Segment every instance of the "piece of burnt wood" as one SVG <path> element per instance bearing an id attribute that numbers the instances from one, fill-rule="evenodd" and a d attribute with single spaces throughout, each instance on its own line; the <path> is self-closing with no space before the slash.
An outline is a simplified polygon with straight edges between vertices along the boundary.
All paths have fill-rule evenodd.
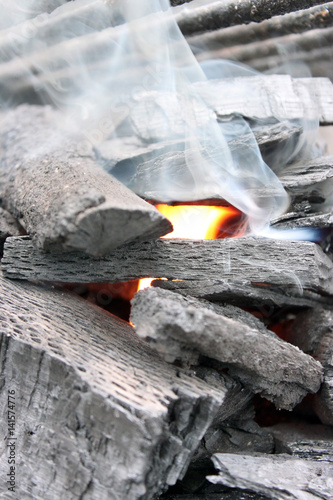
<path id="1" fill-rule="evenodd" d="M 208 300 L 214 302 L 225 302 L 234 306 L 259 308 L 262 313 L 268 316 L 272 314 L 275 310 L 285 306 L 302 307 L 316 307 L 320 304 L 329 306 L 333 306 L 333 297 L 325 297 L 316 293 L 296 288 L 288 289 L 270 286 L 262 286 L 246 282 L 211 279 L 205 281 L 189 280 L 179 280 L 175 281 L 158 279 L 151 282 L 152 286 L 180 293 L 186 296 L 189 295 L 194 297 Z"/>
<path id="2" fill-rule="evenodd" d="M 309 230 L 314 229 L 314 238 L 312 239 L 317 239 L 317 234 L 315 230 L 318 229 L 333 228 L 333 215 L 332 211 L 324 213 L 316 213 L 312 212 L 308 213 L 304 213 L 296 211 L 292 211 L 285 214 L 278 219 L 274 219 L 271 223 L 272 227 L 280 230 L 291 229 L 308 228 Z"/>
<path id="3" fill-rule="evenodd" d="M 333 179 L 333 156 L 321 156 L 323 157 L 316 158 L 306 161 L 302 161 L 288 165 L 279 174 L 279 178 L 284 186 L 292 196 L 302 197 L 302 194 L 309 189 L 318 189 L 324 186 L 320 184 L 324 182 L 327 186 L 327 181 Z"/>
<path id="4" fill-rule="evenodd" d="M 103 166 L 103 168 L 127 184 L 134 183 L 144 185 L 141 190 L 143 195 L 148 194 L 149 188 L 147 184 L 146 162 L 152 162 L 152 170 L 156 170 L 155 165 L 160 165 L 161 170 L 156 172 L 156 175 L 164 175 L 168 170 L 173 169 L 174 160 L 170 162 L 170 149 L 173 153 L 173 157 L 177 162 L 177 170 L 186 172 L 186 157 L 189 153 L 183 141 L 173 141 L 163 140 L 156 143 L 148 144 L 137 136 L 130 137 L 126 136 L 108 140 L 95 147 L 98 160 Z M 252 131 L 264 160 L 272 169 L 276 163 L 280 166 L 287 162 L 282 159 L 285 149 L 289 158 L 290 150 L 293 151 L 303 131 L 301 126 L 284 121 L 284 122 L 257 127 Z M 250 133 L 231 140 L 228 144 L 232 151 L 252 143 L 254 137 Z M 276 151 L 279 148 L 281 153 L 277 162 Z M 204 155 L 204 147 L 201 151 Z M 217 156 L 220 151 L 216 151 Z"/>
<path id="5" fill-rule="evenodd" d="M 316 310 L 304 312 L 298 315 L 290 329 L 289 339 L 294 344 L 298 346 L 305 352 L 310 353 L 321 362 L 324 368 L 324 380 L 321 388 L 319 392 L 316 396 L 315 409 L 322 422 L 333 426 L 333 311 L 317 308 Z"/>
<path id="6" fill-rule="evenodd" d="M 333 123 L 333 84 L 326 78 L 307 78 L 293 79 L 288 75 L 257 75 L 248 77 L 240 77 L 210 80 L 194 84 L 192 88 L 218 119 L 223 121 L 233 115 L 240 115 L 251 121 L 258 121 L 262 124 L 299 120 L 298 126 L 302 126 L 304 119 L 318 117 L 321 124 L 326 125 Z M 142 95 L 130 118 L 136 135 L 145 141 L 165 140 L 170 134 L 165 124 L 166 117 L 174 129 L 174 136 L 184 131 L 186 117 L 180 103 L 176 101 L 175 96 L 171 97 L 162 93 L 146 92 Z M 196 111 L 196 118 L 201 125 L 212 119 L 208 110 L 201 106 Z M 147 103 L 150 109 L 149 120 L 147 116 Z M 251 94 L 251 100 L 246 99 Z"/>
<path id="7" fill-rule="evenodd" d="M 231 47 L 243 44 L 266 40 L 270 38 L 279 37 L 293 33 L 302 33 L 314 29 L 331 27 L 333 24 L 333 2 L 328 2 L 311 8 L 295 12 L 281 16 L 276 16 L 271 19 L 258 23 L 254 23 L 226 28 L 196 36 L 188 37 L 187 41 L 192 45 L 194 49 L 206 50 L 215 50 L 219 48 Z"/>
<path id="8" fill-rule="evenodd" d="M 118 499 L 151 499 L 167 485 L 172 485 L 185 473 L 192 455 L 206 431 L 226 400 L 230 401 L 229 388 L 221 386 L 217 389 L 190 373 L 167 364 L 136 336 L 130 325 L 67 291 L 41 287 L 34 284 L 12 282 L 0 276 L 1 374 L 0 406 L 2 435 L 10 442 L 11 436 L 7 434 L 8 394 L 14 394 L 16 422 L 14 436 L 19 459 L 19 481 L 16 485 L 19 498 L 33 498 L 37 500 L 67 498 L 88 498 L 94 500 L 107 500 L 111 494 Z M 7 460 L 1 460 L 0 471 L 5 476 L 8 467 Z M 4 481 L 0 486 L 3 495 L 8 488 Z"/>
<path id="9" fill-rule="evenodd" d="M 287 67 L 291 64 L 296 64 L 296 70 L 299 65 L 301 73 L 305 62 L 314 77 L 323 77 L 332 78 L 332 68 L 330 64 L 332 57 L 332 45 L 323 47 L 308 51 L 290 50 L 290 48 L 282 51 L 279 55 L 262 58 L 257 58 L 246 62 L 248 66 L 260 72 L 267 71 L 281 67 Z"/>
<path id="10" fill-rule="evenodd" d="M 194 87 L 202 98 L 215 112 L 219 119 L 234 114 L 239 114 L 249 119 L 265 120 L 269 121 L 275 118 L 280 121 L 306 118 L 318 115 L 321 125 L 330 124 L 333 120 L 333 84 L 326 78 L 298 78 L 293 79 L 288 75 L 260 75 L 248 77 L 239 77 L 222 80 L 211 80 L 207 82 L 194 84 Z M 250 103 L 245 96 L 250 94 L 251 98 Z M 311 114 L 315 111 L 315 115 Z"/>
<path id="11" fill-rule="evenodd" d="M 4 256 L 2 260 L 2 269 L 6 276 L 11 278 L 81 283 L 96 282 L 119 282 L 148 277 L 205 281 L 224 280 L 230 282 L 257 283 L 278 285 L 281 289 L 302 288 L 327 294 L 333 293 L 333 263 L 315 243 L 303 241 L 274 240 L 250 237 L 215 240 L 193 240 L 161 239 L 154 241 L 128 245 L 118 249 L 107 256 L 96 258 L 75 252 L 62 256 L 43 254 L 37 251 L 28 237 L 11 237 L 6 240 L 4 247 Z"/>
<path id="12" fill-rule="evenodd" d="M 122 184 L 103 170 L 87 152 L 82 152 L 76 143 L 64 138 L 57 130 L 61 113 L 48 107 L 43 107 L 23 105 L 5 114 L 0 123 L 0 177 L 1 183 L 0 194 L 3 206 L 15 216 L 23 220 L 26 230 L 39 250 L 58 253 L 78 250 L 94 255 L 104 254 L 129 241 L 156 238 L 171 231 L 172 225 L 156 208 L 142 200 Z"/>
<path id="13" fill-rule="evenodd" d="M 333 463 L 333 427 L 319 424 L 308 423 L 297 420 L 296 422 L 286 423 L 281 423 L 269 428 L 275 439 L 275 447 L 276 453 L 287 453 L 303 459 L 307 459 L 319 461 L 324 460 Z"/>
<path id="14" fill-rule="evenodd" d="M 321 499 L 328 500 L 332 499 L 333 466 L 330 462 L 320 461 L 304 460 L 284 454 L 278 455 L 256 454 L 215 454 L 212 458 L 215 468 L 219 471 L 217 476 L 208 476 L 208 480 L 212 483 L 226 485 L 233 488 L 241 488 L 259 493 L 276 500 L 288 500 L 292 499 L 307 500 L 316 500 Z"/>
<path id="15" fill-rule="evenodd" d="M 333 27 L 313 30 L 300 34 L 291 34 L 267 40 L 263 43 L 261 41 L 250 43 L 246 45 L 240 45 L 201 54 L 199 59 L 224 58 L 231 60 L 242 62 L 250 64 L 252 60 L 256 60 L 263 58 L 273 57 L 285 53 L 287 49 L 292 47 L 296 53 L 301 51 L 308 52 L 317 49 L 321 49 L 330 46 L 332 42 L 333 32 Z M 288 62 L 288 54 L 284 60 Z"/>
<path id="16" fill-rule="evenodd" d="M 319 0 L 295 0 L 287 2 L 283 0 L 278 0 L 273 3 L 268 0 L 257 0 L 254 4 L 253 0 L 243 0 L 237 3 L 233 0 L 212 2 L 210 5 L 199 6 L 198 8 L 181 11 L 176 17 L 179 26 L 185 36 L 206 31 L 211 31 L 234 25 L 245 24 L 252 22 L 259 22 L 277 15 L 281 15 L 290 12 L 308 8 L 323 3 Z"/>
<path id="17" fill-rule="evenodd" d="M 228 368 L 230 374 L 240 379 L 242 383 L 254 393 L 259 393 L 273 402 L 279 408 L 291 409 L 309 392 L 318 392 L 322 378 L 322 366 L 312 358 L 293 346 L 281 340 L 262 325 L 259 329 L 241 320 L 228 317 L 215 305 L 213 311 L 210 305 L 192 298 L 184 297 L 176 293 L 159 289 L 150 288 L 138 292 L 132 301 L 131 321 L 138 335 L 143 338 L 169 362 L 180 361 L 185 352 L 187 362 L 191 349 L 194 355 L 201 354 L 211 359 L 218 361 Z"/>

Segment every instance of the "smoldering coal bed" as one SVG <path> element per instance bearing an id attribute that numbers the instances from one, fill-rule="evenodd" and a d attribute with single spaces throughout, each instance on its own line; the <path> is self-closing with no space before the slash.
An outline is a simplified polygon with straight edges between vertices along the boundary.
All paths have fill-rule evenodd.
<path id="1" fill-rule="evenodd" d="M 325 144 L 315 139 L 316 128 L 333 124 L 333 86 L 326 73 L 315 73 L 328 52 L 322 39 L 330 40 L 332 5 L 318 2 L 262 2 L 255 7 L 246 0 L 236 6 L 231 2 L 189 2 L 170 11 L 166 2 L 55 1 L 6 8 L 0 24 L 0 88 L 3 107 L 0 114 L 0 239 L 3 252 L 0 277 L 1 375 L 0 401 L 4 442 L 16 439 L 14 470 L 5 459 L 0 464 L 1 477 L 15 471 L 14 491 L 1 481 L 0 494 L 25 499 L 138 499 L 193 500 L 289 498 L 330 499 L 333 485 L 332 327 L 333 323 L 332 205 L 333 157 L 326 154 Z M 276 53 L 277 44 L 288 48 L 287 31 L 292 43 L 300 38 L 300 58 L 306 59 L 317 77 L 259 74 L 224 63 L 196 63 L 216 56 L 218 39 L 231 57 L 267 68 L 282 56 Z M 193 220 L 188 214 L 176 238 L 170 233 L 176 222 L 160 206 L 197 211 Z M 216 213 L 213 231 L 198 227 L 199 207 Z M 142 279 L 150 279 L 151 287 L 137 291 Z M 197 55 L 195 59 L 176 23 Z M 286 58 L 292 60 L 294 52 L 285 50 Z"/>

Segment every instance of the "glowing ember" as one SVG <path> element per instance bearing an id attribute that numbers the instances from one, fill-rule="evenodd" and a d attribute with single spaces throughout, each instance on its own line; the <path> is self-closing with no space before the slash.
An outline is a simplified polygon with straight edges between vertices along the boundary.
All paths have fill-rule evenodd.
<path id="1" fill-rule="evenodd" d="M 155 207 L 171 221 L 174 227 L 174 231 L 165 236 L 165 238 L 198 239 L 215 239 L 219 238 L 220 229 L 224 222 L 229 218 L 238 215 L 239 211 L 232 207 L 224 207 L 197 205 L 183 205 L 173 206 L 160 204 Z"/>
<path id="2" fill-rule="evenodd" d="M 216 239 L 228 236 L 234 236 L 231 225 L 228 232 L 228 223 L 236 218 L 238 225 L 238 230 L 242 214 L 238 210 L 233 207 L 210 206 L 200 205 L 180 205 L 174 206 L 163 204 L 159 204 L 155 207 L 171 221 L 175 230 L 162 238 L 174 238 L 199 240 L 206 239 Z M 139 280 L 138 291 L 149 287 L 154 278 L 147 278 Z"/>

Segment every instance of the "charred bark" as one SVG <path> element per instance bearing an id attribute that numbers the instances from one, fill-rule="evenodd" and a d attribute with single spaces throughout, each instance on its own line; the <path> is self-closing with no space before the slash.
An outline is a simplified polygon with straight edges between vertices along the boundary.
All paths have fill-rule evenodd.
<path id="1" fill-rule="evenodd" d="M 189 37 L 188 41 L 196 51 L 197 48 L 206 51 L 211 50 L 215 50 L 257 42 L 292 34 L 303 33 L 315 29 L 321 29 L 331 27 L 333 23 L 333 2 L 328 2 L 308 9 L 295 12 L 281 16 L 276 16 L 271 19 L 259 23 L 255 23 L 227 28 L 196 36 Z"/>
<path id="2" fill-rule="evenodd" d="M 131 320 L 138 335 L 146 340 L 169 362 L 174 362 L 184 357 L 187 363 L 193 353 L 192 363 L 199 354 L 218 361 L 228 368 L 230 374 L 240 379 L 242 383 L 254 393 L 259 393 L 273 402 L 279 408 L 291 409 L 309 392 L 318 392 L 322 378 L 322 368 L 320 364 L 291 345 L 281 340 L 271 332 L 265 329 L 264 324 L 259 328 L 242 320 L 227 317 L 222 307 L 221 311 L 216 305 L 213 310 L 195 299 L 190 299 L 169 291 L 150 288 L 137 293 L 132 302 Z"/>
<path id="3" fill-rule="evenodd" d="M 312 500 L 321 499 L 329 500 L 331 496 L 331 486 L 333 467 L 330 462 L 322 461 L 303 460 L 289 455 L 270 455 L 258 454 L 254 455 L 228 454 L 215 454 L 212 459 L 219 473 L 215 476 L 209 476 L 208 480 L 215 484 L 221 484 L 253 491 L 273 499 L 286 500 L 292 498 Z"/>
<path id="4" fill-rule="evenodd" d="M 217 240 L 188 240 L 164 239 L 126 246 L 115 251 L 107 256 L 96 258 L 77 253 L 68 254 L 65 258 L 56 255 L 42 254 L 35 250 L 30 240 L 25 237 L 13 237 L 6 240 L 2 268 L 6 276 L 15 279 L 26 279 L 80 283 L 97 282 L 117 282 L 148 277 L 176 279 L 206 282 L 210 279 L 212 283 L 220 281 L 251 284 L 257 283 L 278 285 L 282 289 L 297 289 L 301 283 L 303 288 L 325 294 L 332 294 L 333 290 L 332 278 L 333 272 L 333 263 L 315 243 L 302 241 L 272 240 L 261 238 L 236 238 Z"/>
<path id="5" fill-rule="evenodd" d="M 240 24 L 246 24 L 252 22 L 259 22 L 277 15 L 287 14 L 286 13 L 308 8 L 323 3 L 319 0 L 296 0 L 290 1 L 278 0 L 273 3 L 268 0 L 259 0 L 255 2 L 251 0 L 244 0 L 240 3 L 233 0 L 214 2 L 210 5 L 202 6 L 192 10 L 181 12 L 175 17 L 183 34 L 188 35 L 214 30 Z"/>
<path id="6" fill-rule="evenodd" d="M 16 494 L 19 499 L 54 500 L 61 498 L 88 498 L 92 500 L 106 500 L 113 496 L 120 499 L 149 499 L 184 475 L 192 455 L 214 418 L 231 395 L 226 385 L 217 388 L 189 373 L 167 364 L 137 337 L 129 324 L 63 290 L 48 289 L 27 283 L 13 283 L 0 276 L 1 374 L 0 409 L 2 415 L 8 415 L 8 394 L 14 394 L 16 424 L 14 432 L 16 450 L 19 454 L 19 479 L 16 483 Z M 1 420 L 1 434 L 9 439 L 7 417 Z M 8 460 L 1 460 L 0 471 L 4 478 L 8 472 Z M 0 490 L 4 496 L 8 485 L 3 480 Z"/>
<path id="7" fill-rule="evenodd" d="M 47 107 L 22 106 L 5 114 L 0 124 L 0 143 L 1 161 L 0 165 L 1 197 L 3 206 L 22 222 L 39 250 L 58 253 L 76 250 L 95 255 L 104 254 L 129 241 L 155 238 L 172 231 L 172 224 L 152 206 L 145 202 L 107 173 L 93 160 L 92 155 L 83 150 L 75 141 L 65 138 L 66 131 L 60 132 L 57 128 L 62 114 Z"/>

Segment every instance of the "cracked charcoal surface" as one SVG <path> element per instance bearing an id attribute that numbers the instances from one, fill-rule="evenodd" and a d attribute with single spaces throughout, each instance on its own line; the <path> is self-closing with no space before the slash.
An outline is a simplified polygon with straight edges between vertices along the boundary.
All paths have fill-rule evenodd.
<path id="1" fill-rule="evenodd" d="M 109 499 L 111 491 L 119 499 L 148 499 L 168 484 L 173 484 L 185 472 L 191 456 L 224 400 L 226 392 L 167 364 L 135 335 L 131 326 L 81 299 L 61 290 L 50 289 L 27 283 L 12 282 L 0 276 L 1 377 L 0 407 L 2 432 L 5 436 L 8 388 L 16 390 L 17 447 L 19 454 L 20 480 L 18 484 L 20 499 L 38 500 L 66 498 Z M 6 474 L 6 465 L 3 460 L 0 465 L 0 473 Z M 7 485 L 1 484 L 2 494 Z"/>
<path id="2" fill-rule="evenodd" d="M 2 268 L 6 276 L 15 279 L 28 279 L 52 281 L 84 283 L 91 282 L 118 282 L 147 277 L 178 279 L 202 282 L 209 280 L 236 283 L 242 282 L 246 285 L 257 283 L 276 285 L 283 290 L 298 289 L 301 282 L 304 289 L 321 293 L 325 295 L 333 293 L 333 263 L 316 243 L 300 241 L 272 240 L 250 237 L 216 240 L 182 240 L 164 239 L 136 244 L 132 244 L 117 250 L 105 257 L 95 258 L 76 253 L 68 254 L 64 257 L 42 254 L 35 250 L 29 239 L 22 237 L 7 238 L 4 250 L 4 257 L 2 261 Z"/>
<path id="3" fill-rule="evenodd" d="M 322 366 L 311 357 L 266 330 L 264 326 L 258 326 L 245 320 L 240 315 L 237 319 L 236 314 L 226 316 L 222 309 L 216 308 L 215 312 L 201 302 L 166 290 L 150 288 L 137 293 L 132 302 L 131 320 L 139 336 L 146 339 L 169 363 L 184 359 L 184 363 L 197 364 L 199 354 L 223 363 L 228 369 L 230 374 L 240 379 L 244 386 L 274 402 L 278 408 L 292 409 L 308 392 L 318 392 L 322 379 Z"/>
<path id="4" fill-rule="evenodd" d="M 0 147 L 1 157 L 0 166 L 1 196 L 4 207 L 15 216 L 23 219 L 27 232 L 32 236 L 34 243 L 39 250 L 58 253 L 77 250 L 94 255 L 102 255 L 129 241 L 156 238 L 172 230 L 171 223 L 152 206 L 142 200 L 111 176 L 105 173 L 92 158 L 92 154 L 76 144 L 74 140 L 61 138 L 54 132 L 61 117 L 60 113 L 47 106 L 43 107 L 23 105 L 6 113 L 0 123 Z M 45 150 L 45 137 L 48 137 L 48 146 Z"/>

